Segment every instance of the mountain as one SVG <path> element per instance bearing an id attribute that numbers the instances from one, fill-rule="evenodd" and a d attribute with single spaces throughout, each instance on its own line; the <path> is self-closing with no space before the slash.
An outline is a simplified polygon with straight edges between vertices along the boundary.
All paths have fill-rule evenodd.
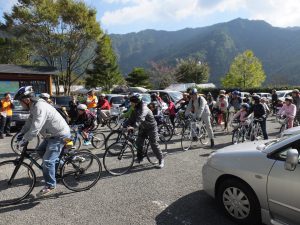
<path id="1" fill-rule="evenodd" d="M 125 74 L 131 71 L 134 66 L 149 67 L 149 62 L 154 61 L 163 61 L 175 66 L 176 59 L 198 54 L 205 55 L 205 61 L 209 64 L 211 70 L 210 81 L 219 84 L 220 78 L 226 74 L 233 59 L 236 55 L 248 49 L 252 50 L 256 56 L 262 61 L 267 77 L 265 84 L 287 84 L 300 85 L 299 73 L 300 69 L 300 28 L 296 27 L 282 28 L 274 27 L 264 21 L 256 20 L 249 20 L 239 18 L 228 22 L 200 28 L 188 28 L 177 31 L 166 31 L 146 30 L 136 33 L 130 33 L 122 35 L 116 34 L 111 34 L 113 46 L 118 56 L 121 69 Z"/>

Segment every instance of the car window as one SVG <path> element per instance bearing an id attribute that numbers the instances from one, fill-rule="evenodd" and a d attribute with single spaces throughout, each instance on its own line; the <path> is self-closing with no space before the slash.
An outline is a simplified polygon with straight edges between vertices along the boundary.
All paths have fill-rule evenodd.
<path id="1" fill-rule="evenodd" d="M 283 150 L 278 153 L 277 153 L 276 157 L 278 160 L 282 160 L 285 161 L 286 159 L 287 153 L 290 149 L 294 149 L 298 150 L 298 151 L 300 154 L 300 142 L 299 140 L 289 145 L 284 148 L 283 149 Z M 298 162 L 299 164 L 300 162 L 300 155 L 299 155 Z"/>
<path id="2" fill-rule="evenodd" d="M 160 96 L 164 102 L 168 102 L 168 94 L 166 93 L 160 93 Z"/>
<path id="3" fill-rule="evenodd" d="M 180 92 L 170 92 L 169 94 L 174 102 L 178 102 L 179 100 L 183 98 L 183 94 Z"/>
<path id="4" fill-rule="evenodd" d="M 124 96 L 115 96 L 117 97 L 112 97 L 110 101 L 111 104 L 122 104 L 126 101 L 125 100 Z"/>

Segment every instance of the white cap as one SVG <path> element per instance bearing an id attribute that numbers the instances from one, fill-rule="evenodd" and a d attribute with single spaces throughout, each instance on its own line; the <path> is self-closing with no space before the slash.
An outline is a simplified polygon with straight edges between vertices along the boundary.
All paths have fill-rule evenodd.
<path id="1" fill-rule="evenodd" d="M 87 106 L 84 104 L 79 104 L 77 107 L 78 110 L 87 110 Z"/>
<path id="2" fill-rule="evenodd" d="M 40 98 L 50 98 L 50 95 L 47 93 L 41 93 L 40 96 Z"/>

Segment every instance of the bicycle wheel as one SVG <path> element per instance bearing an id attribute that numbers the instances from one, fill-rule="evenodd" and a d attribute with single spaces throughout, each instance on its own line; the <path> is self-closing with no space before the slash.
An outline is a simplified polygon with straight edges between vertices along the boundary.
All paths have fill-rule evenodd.
<path id="1" fill-rule="evenodd" d="M 117 142 L 113 144 L 105 151 L 103 159 L 103 163 L 106 170 L 108 172 L 112 175 L 120 175 L 124 174 L 129 171 L 132 167 L 134 163 L 134 151 L 132 147 L 126 143 L 119 143 Z M 119 154 L 111 154 L 111 151 L 112 152 L 116 153 L 117 152 Z"/>
<path id="2" fill-rule="evenodd" d="M 6 161 L 0 163 L 0 206 L 4 206 L 17 203 L 21 201 L 27 197 L 32 191 L 35 185 L 36 181 L 36 176 L 34 170 L 26 163 L 22 162 L 13 179 L 9 181 L 15 171 L 18 162 L 14 160 Z"/>
<path id="3" fill-rule="evenodd" d="M 235 129 L 232 134 L 232 144 L 238 144 L 240 141 L 240 130 L 239 129 Z"/>
<path id="4" fill-rule="evenodd" d="M 185 125 L 184 121 L 181 121 L 181 120 L 177 123 L 175 123 L 175 128 L 173 130 L 173 135 L 181 135 L 183 130 L 185 126 Z"/>
<path id="5" fill-rule="evenodd" d="M 207 131 L 205 127 L 203 125 L 200 130 L 199 137 L 199 139 L 202 145 L 208 145 L 209 143 L 209 139 Z"/>
<path id="6" fill-rule="evenodd" d="M 84 191 L 89 189 L 93 187 L 97 183 L 100 178 L 102 169 L 101 162 L 97 156 L 87 151 L 81 151 L 67 157 L 61 169 L 61 177 L 62 181 L 66 188 L 70 190 L 78 192 L 79 191 Z"/>
<path id="7" fill-rule="evenodd" d="M 116 116 L 111 117 L 108 121 L 107 124 L 107 125 L 109 129 L 113 130 L 117 127 L 119 123 L 118 122 L 118 117 Z"/>
<path id="8" fill-rule="evenodd" d="M 17 133 L 12 137 L 11 142 L 11 147 L 13 151 L 14 152 L 18 155 L 20 155 L 22 150 L 23 149 L 19 149 L 17 145 L 17 141 L 16 138 L 19 133 Z M 39 135 L 37 136 L 31 141 L 30 141 L 28 145 L 28 149 L 37 149 L 40 143 L 40 137 Z"/>
<path id="9" fill-rule="evenodd" d="M 182 150 L 186 151 L 190 149 L 192 145 L 192 133 L 191 129 L 188 128 L 188 129 L 183 130 L 181 140 L 181 146 Z"/>
<path id="10" fill-rule="evenodd" d="M 101 132 L 99 132 L 101 133 L 97 132 L 93 134 L 91 142 L 94 148 L 99 149 L 103 147 L 105 142 L 105 135 Z"/>
<path id="11" fill-rule="evenodd" d="M 111 131 L 109 135 L 106 137 L 105 142 L 105 149 L 109 149 L 107 148 L 114 143 L 119 142 L 124 142 L 126 138 L 125 134 L 121 131 L 117 130 L 112 130 L 114 131 Z"/>
<path id="12" fill-rule="evenodd" d="M 158 164 L 159 162 L 151 147 L 152 146 L 148 143 L 150 142 L 147 143 L 144 145 L 146 154 L 146 157 L 149 162 L 154 165 Z"/>
<path id="13" fill-rule="evenodd" d="M 158 129 L 159 139 L 164 142 L 167 142 L 171 140 L 173 133 L 173 128 L 170 126 L 166 124 L 162 124 L 158 126 Z"/>

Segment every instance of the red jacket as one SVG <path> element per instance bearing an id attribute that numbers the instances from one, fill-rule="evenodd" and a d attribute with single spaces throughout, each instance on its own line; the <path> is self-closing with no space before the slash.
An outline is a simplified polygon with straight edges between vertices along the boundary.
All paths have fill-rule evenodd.
<path id="1" fill-rule="evenodd" d="M 109 103 L 105 98 L 104 100 L 100 100 L 99 99 L 97 108 L 100 108 L 102 110 L 110 110 L 111 107 Z"/>

